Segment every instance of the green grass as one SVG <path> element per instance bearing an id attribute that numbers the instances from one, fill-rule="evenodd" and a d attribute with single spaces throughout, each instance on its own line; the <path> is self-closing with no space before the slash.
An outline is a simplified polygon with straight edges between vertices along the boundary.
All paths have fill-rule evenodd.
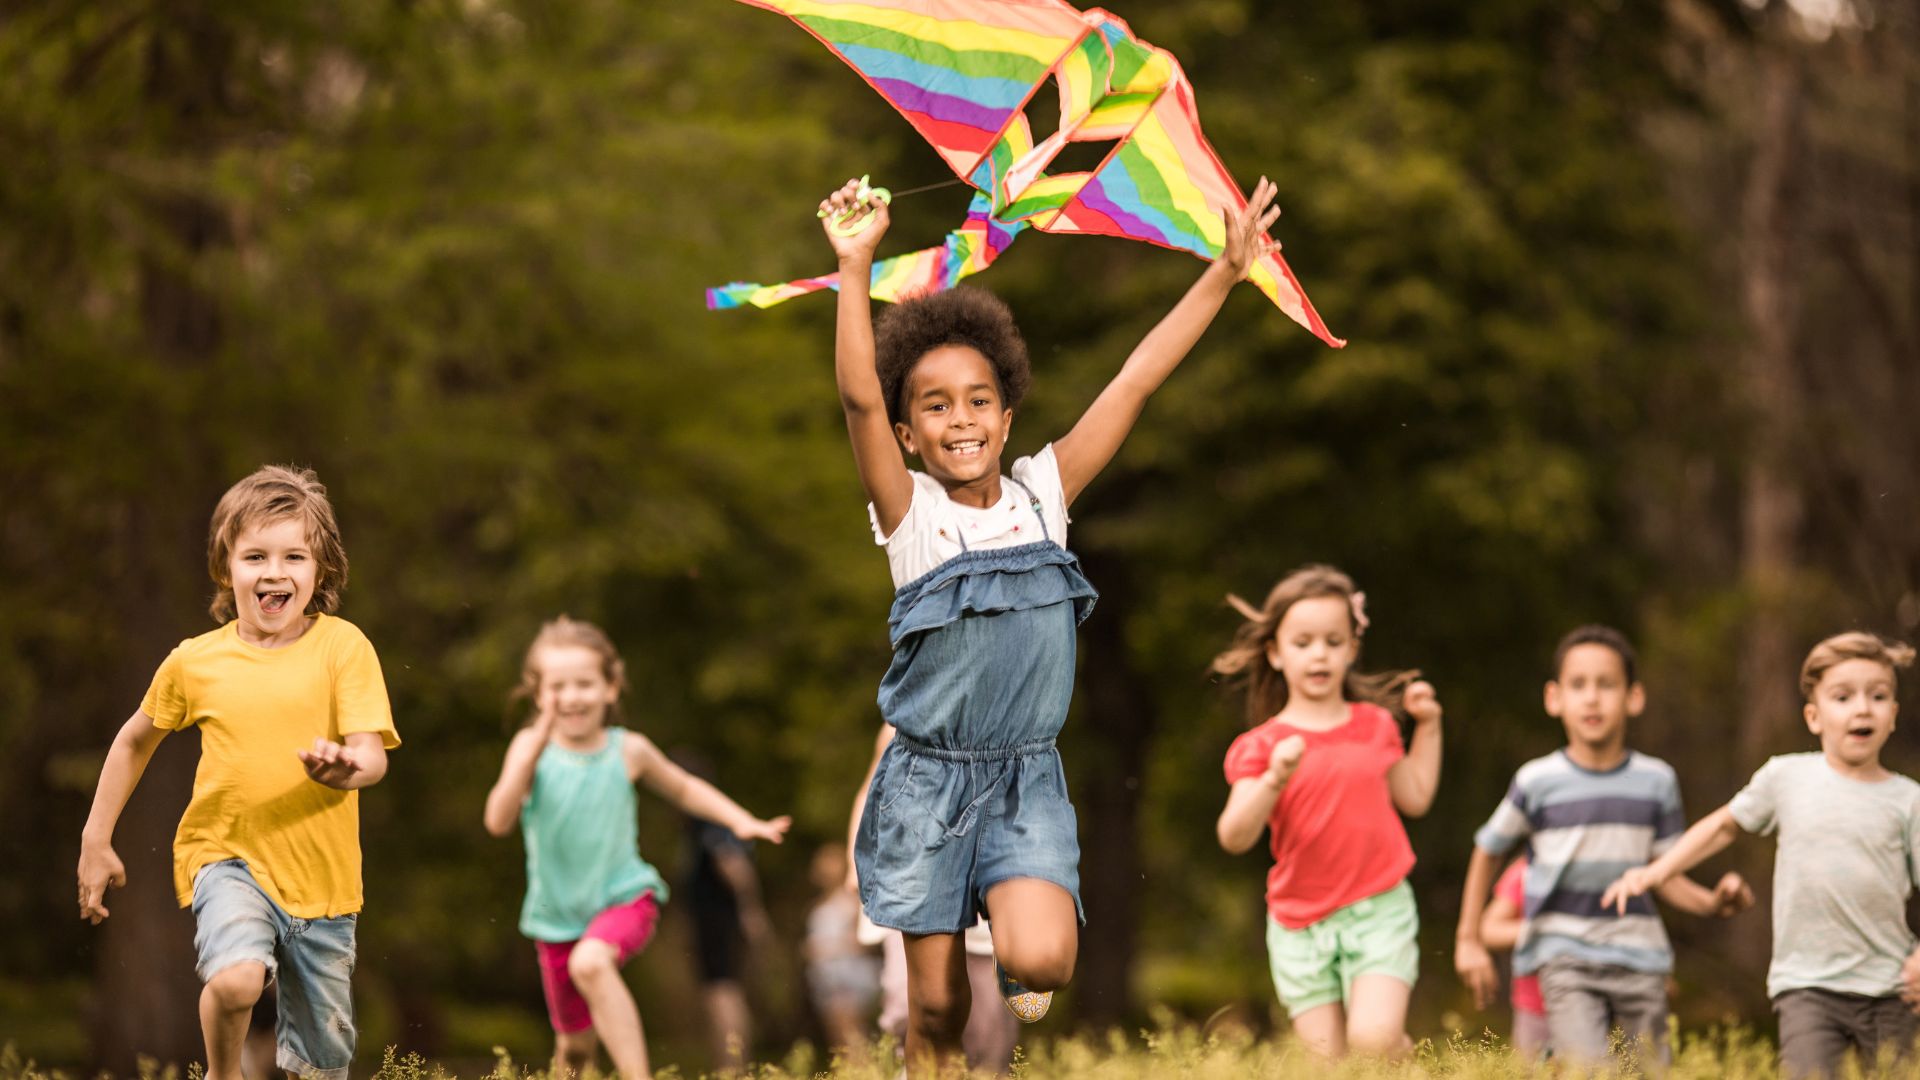
<path id="1" fill-rule="evenodd" d="M 1331 1066 L 1312 1057 L 1293 1040 L 1256 1040 L 1240 1033 L 1206 1034 L 1195 1027 L 1170 1025 L 1156 1031 L 1039 1041 L 1023 1048 L 1014 1065 L 1014 1076 L 1023 1080 L 1152 1080 L 1242 1077 L 1258 1080 L 1426 1080 L 1511 1080 L 1543 1075 L 1533 1064 L 1515 1057 L 1498 1040 L 1457 1035 L 1443 1042 L 1423 1041 L 1406 1060 L 1394 1062 L 1353 1058 Z M 1715 1029 L 1678 1037 L 1672 1068 L 1663 1074 L 1671 1080 L 1777 1080 L 1774 1046 L 1743 1029 Z M 756 1064 L 738 1077 L 759 1080 L 895 1080 L 899 1068 L 891 1063 L 891 1047 L 883 1043 L 870 1049 L 866 1063 L 818 1059 L 810 1045 L 797 1046 L 783 1062 Z M 389 1048 L 373 1080 L 463 1080 L 439 1064 Z M 105 1080 L 59 1070 L 43 1070 L 8 1046 L 0 1054 L 0 1080 Z M 550 1080 L 546 1071 L 516 1062 L 502 1049 L 489 1073 L 471 1072 L 465 1080 Z M 1890 1080 L 1914 1076 L 1914 1067 L 1885 1061 L 1865 1069 L 1851 1067 L 1838 1080 Z M 143 1061 L 138 1080 L 202 1080 L 198 1063 L 184 1069 Z M 1663 1075 L 1643 1068 L 1629 1052 L 1603 1075 L 1624 1078 Z M 695 1080 L 671 1066 L 655 1074 L 663 1080 Z"/>

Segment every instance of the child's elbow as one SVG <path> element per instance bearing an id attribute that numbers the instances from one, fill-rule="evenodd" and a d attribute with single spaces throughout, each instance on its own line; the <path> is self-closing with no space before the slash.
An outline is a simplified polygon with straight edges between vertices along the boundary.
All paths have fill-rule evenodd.
<path id="1" fill-rule="evenodd" d="M 1222 849 L 1228 853 L 1236 855 L 1246 852 L 1253 844 L 1253 837 L 1245 834 L 1245 830 L 1238 829 L 1224 816 L 1217 822 L 1216 837 Z"/>

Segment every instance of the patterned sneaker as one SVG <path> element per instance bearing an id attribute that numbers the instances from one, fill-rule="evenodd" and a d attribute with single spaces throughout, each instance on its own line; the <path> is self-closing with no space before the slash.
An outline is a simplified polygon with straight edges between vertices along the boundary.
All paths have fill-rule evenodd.
<path id="1" fill-rule="evenodd" d="M 1023 1023 L 1034 1023 L 1043 1018 L 1049 1010 L 1054 992 L 1036 992 L 1028 990 L 1012 979 L 996 961 L 996 973 L 999 990 L 1010 1012 Z"/>

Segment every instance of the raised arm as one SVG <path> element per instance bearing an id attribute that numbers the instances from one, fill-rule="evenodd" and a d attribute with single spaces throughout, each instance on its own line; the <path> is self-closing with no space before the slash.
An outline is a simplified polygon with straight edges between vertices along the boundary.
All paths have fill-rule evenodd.
<path id="1" fill-rule="evenodd" d="M 1150 331 L 1069 433 L 1054 443 L 1065 499 L 1070 504 L 1113 458 L 1142 412 L 1147 401 L 1185 357 L 1219 311 L 1233 285 L 1243 279 L 1255 260 L 1275 247 L 1264 234 L 1281 212 L 1271 205 L 1276 188 L 1262 176 L 1244 208 L 1225 213 L 1226 239 L 1225 248 L 1169 313 Z"/>
<path id="2" fill-rule="evenodd" d="M 1498 979 L 1491 957 L 1482 938 L 1482 922 L 1498 863 L 1498 857 L 1475 844 L 1463 887 L 1461 908 L 1456 932 L 1455 969 L 1473 996 L 1476 1008 L 1485 1009 L 1495 999 Z"/>
<path id="3" fill-rule="evenodd" d="M 852 180 L 820 203 L 824 227 L 830 226 L 842 213 L 860 206 L 873 216 L 866 228 L 851 236 L 838 236 L 829 227 L 826 235 L 838 259 L 839 282 L 836 327 L 835 362 L 836 379 L 860 480 L 873 506 L 881 531 L 890 535 L 909 510 L 913 485 L 894 433 L 875 366 L 875 351 L 868 284 L 877 247 L 890 222 L 887 205 L 876 200 L 858 201 L 859 182 Z"/>
<path id="4" fill-rule="evenodd" d="M 1668 851 L 1647 866 L 1631 869 L 1607 888 L 1602 897 L 1602 907 L 1615 907 L 1623 915 L 1629 899 L 1655 889 L 1664 901 L 1681 909 L 1701 914 L 1715 913 L 1715 906 L 1696 911 L 1701 906 L 1699 896 L 1684 886 L 1668 888 L 1675 878 L 1726 848 L 1741 831 L 1729 807 L 1723 806 L 1691 826 Z M 1715 898 L 1720 905 L 1738 904 L 1738 890 L 1730 886 L 1726 877 L 1738 879 L 1738 875 L 1727 875 L 1712 893 L 1690 882 L 1694 890 Z M 1751 906 L 1751 892 L 1747 890 L 1746 905 Z M 1739 889 L 1745 889 L 1744 881 L 1739 882 Z"/>
<path id="5" fill-rule="evenodd" d="M 1234 781 L 1228 800 L 1217 822 L 1217 838 L 1223 849 L 1233 854 L 1244 853 L 1257 842 L 1291 776 L 1298 767 L 1305 750 L 1304 740 L 1297 734 L 1278 741 L 1270 753 L 1266 770 L 1261 775 Z"/>
<path id="6" fill-rule="evenodd" d="M 487 796 L 483 816 L 483 823 L 488 833 L 496 837 L 505 837 L 512 831 L 531 789 L 539 759 L 548 743 L 553 722 L 552 714 L 544 708 L 533 724 L 517 733 L 510 743 L 499 777 Z"/>
<path id="7" fill-rule="evenodd" d="M 671 761 L 651 741 L 636 733 L 629 733 L 623 748 L 630 774 L 684 813 L 720 824 L 743 840 L 760 839 L 780 844 L 791 822 L 790 817 L 784 816 L 769 820 L 759 819 L 709 783 L 693 775 Z"/>
<path id="8" fill-rule="evenodd" d="M 1411 818 L 1421 817 L 1430 809 L 1436 793 L 1440 774 L 1442 750 L 1442 710 L 1432 685 L 1423 680 L 1412 683 L 1406 690 L 1405 707 L 1416 723 L 1406 755 L 1392 766 L 1388 773 L 1390 794 L 1395 807 L 1401 814 Z"/>
<path id="9" fill-rule="evenodd" d="M 88 819 L 82 833 L 78 873 L 80 916 L 96 925 L 110 915 L 103 901 L 107 887 L 123 887 L 126 881 L 124 865 L 112 848 L 111 838 L 118 819 L 153 754 L 168 732 L 156 726 L 144 710 L 137 710 L 117 732 L 104 763 Z"/>

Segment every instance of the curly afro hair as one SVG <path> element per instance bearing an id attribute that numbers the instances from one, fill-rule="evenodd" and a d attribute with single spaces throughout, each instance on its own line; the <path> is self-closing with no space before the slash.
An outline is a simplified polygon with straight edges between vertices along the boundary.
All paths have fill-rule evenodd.
<path id="1" fill-rule="evenodd" d="M 995 374 L 1004 408 L 1017 408 L 1032 382 L 1028 352 L 1005 302 L 983 290 L 964 286 L 903 301 L 883 313 L 875 324 L 876 366 L 891 421 L 901 423 L 910 374 L 925 355 L 944 345 L 964 345 L 976 349 L 987 359 Z"/>

